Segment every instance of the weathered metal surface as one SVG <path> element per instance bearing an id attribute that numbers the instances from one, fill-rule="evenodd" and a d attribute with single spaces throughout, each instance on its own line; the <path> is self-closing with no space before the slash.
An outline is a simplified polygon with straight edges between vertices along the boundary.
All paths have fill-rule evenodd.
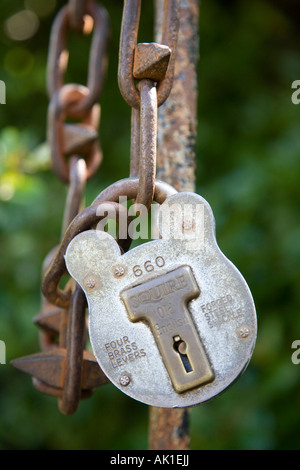
<path id="1" fill-rule="evenodd" d="M 93 35 L 90 52 L 89 61 L 87 86 L 89 93 L 82 101 L 72 104 L 69 110 L 73 115 L 80 114 L 87 112 L 99 98 L 102 90 L 105 74 L 107 62 L 106 54 L 109 31 L 109 19 L 105 8 L 94 1 L 88 1 L 82 10 L 93 18 L 94 22 Z M 57 91 L 64 86 L 64 77 L 68 60 L 63 60 L 66 56 L 68 31 L 72 23 L 72 5 L 65 5 L 58 13 L 53 23 L 51 32 L 47 68 L 47 86 L 49 97 L 52 98 Z M 76 8 L 77 13 L 80 11 Z M 81 21 L 84 21 L 82 16 Z"/>
<path id="2" fill-rule="evenodd" d="M 158 146 L 157 169 L 157 178 L 167 182 L 180 191 L 195 191 L 195 177 L 196 160 L 195 156 L 197 131 L 198 74 L 197 74 L 199 54 L 199 0 L 186 0 L 180 2 L 180 19 L 173 85 L 168 99 L 158 110 Z M 157 14 L 156 25 L 156 41 L 161 42 L 161 31 L 163 0 L 156 0 L 156 10 Z"/>
<path id="3" fill-rule="evenodd" d="M 155 84 L 152 80 L 144 79 L 140 83 L 140 139 L 139 173 L 139 186 L 136 201 L 137 204 L 141 204 L 147 207 L 148 211 L 150 209 L 154 194 L 155 188 L 156 163 L 157 153 L 157 93 Z"/>
<path id="4" fill-rule="evenodd" d="M 68 2 L 69 14 L 69 19 L 71 27 L 76 30 L 80 32 L 82 31 L 84 23 L 84 17 L 86 4 L 87 2 L 86 1 L 78 0 L 69 0 Z"/>
<path id="5" fill-rule="evenodd" d="M 196 160 L 195 156 L 197 119 L 197 74 L 199 43 L 199 33 L 198 29 L 200 0 L 187 0 L 180 2 L 179 16 L 180 20 L 176 54 L 173 87 L 167 101 L 158 109 L 158 144 L 157 177 L 175 186 L 180 191 L 195 191 L 195 172 Z M 188 409 L 169 409 L 150 407 L 149 443 L 150 449 L 162 449 L 187 450 L 190 443 Z M 162 35 L 162 16 L 163 0 L 155 0 L 156 9 L 155 32 L 155 40 L 160 42 Z M 180 440 L 177 433 L 178 428 L 180 432 Z"/>
<path id="6" fill-rule="evenodd" d="M 51 304 L 44 298 L 42 309 L 40 313 L 34 317 L 34 323 L 39 327 L 50 332 L 55 335 L 58 334 L 59 330 L 61 315 L 61 309 L 55 307 Z"/>
<path id="7" fill-rule="evenodd" d="M 187 303 L 201 294 L 191 270 L 187 265 L 180 267 L 121 292 L 121 297 L 126 307 L 129 318 L 132 322 L 143 321 L 148 324 L 154 337 L 175 390 L 179 393 L 187 391 L 214 380 L 214 375 L 187 307 Z M 173 323 L 179 325 L 176 333 L 173 329 L 164 331 L 167 316 Z M 141 300 L 148 297 L 146 302 Z"/>
<path id="8" fill-rule="evenodd" d="M 133 73 L 134 65 L 134 53 L 137 43 L 141 6 L 141 0 L 125 0 L 124 2 L 121 33 L 120 37 L 119 60 L 118 80 L 120 91 L 125 101 L 132 107 L 139 108 L 140 102 L 140 98 L 139 93 L 136 87 Z M 168 69 L 162 81 L 158 83 L 157 103 L 159 107 L 167 98 L 170 92 L 173 81 L 175 55 L 178 29 L 178 8 L 179 0 L 164 0 L 163 15 L 163 41 L 161 44 L 168 46 L 172 52 Z"/>
<path id="9" fill-rule="evenodd" d="M 251 357 L 256 338 L 256 315 L 252 297 L 244 278 L 219 249 L 216 242 L 214 218 L 210 206 L 202 197 L 191 193 L 178 193 L 166 199 L 159 212 L 159 230 L 162 237 L 134 248 L 122 255 L 116 242 L 108 233 L 89 231 L 80 234 L 71 241 L 66 252 L 66 265 L 71 276 L 79 283 L 86 294 L 89 306 L 89 332 L 93 351 L 103 371 L 112 382 L 130 396 L 149 405 L 168 408 L 193 406 L 209 400 L 224 391 L 243 372 Z M 180 394 L 174 389 L 162 357 L 148 323 L 144 321 L 132 323 L 121 298 L 121 292 L 149 281 L 159 275 L 166 274 L 183 266 L 189 266 L 202 295 L 190 301 L 188 308 L 200 338 L 214 374 L 214 381 Z M 182 316 L 178 322 L 171 314 L 166 314 L 164 323 L 155 327 L 159 335 L 181 336 L 181 327 L 185 321 Z M 186 207 L 193 211 L 192 230 L 185 230 L 182 221 L 174 209 L 179 207 L 184 215 Z M 93 278 L 95 282 L 93 288 L 87 288 L 84 281 L 88 278 Z M 153 294 L 164 296 L 168 304 L 168 294 L 161 289 Z M 131 380 L 125 386 L 119 383 L 126 378 Z M 141 299 L 146 303 L 151 291 Z M 165 217 L 169 211 L 170 217 Z M 249 332 L 243 336 L 244 331 Z"/>
<path id="10" fill-rule="evenodd" d="M 136 87 L 133 72 L 134 51 L 137 43 L 139 20 L 140 20 L 141 4 L 141 0 L 125 0 L 124 3 L 120 37 L 119 56 L 118 81 L 120 91 L 124 99 L 130 106 L 139 108 L 139 93 Z"/>
<path id="11" fill-rule="evenodd" d="M 48 387 L 56 388 L 60 396 L 62 396 L 63 386 L 65 377 L 64 373 L 66 356 L 66 350 L 62 348 L 52 348 L 45 351 L 41 352 L 13 360 L 11 364 L 20 370 L 31 375 Z M 103 384 L 109 382 L 107 378 L 102 372 L 98 364 L 93 356 L 89 351 L 84 351 L 84 367 L 82 375 L 82 380 L 81 387 L 83 391 L 93 390 L 95 388 Z"/>
<path id="12" fill-rule="evenodd" d="M 123 10 L 122 25 L 120 39 L 119 58 L 118 81 L 121 94 L 127 103 L 132 107 L 131 122 L 131 143 L 130 176 L 134 177 L 139 176 L 141 184 L 138 196 L 138 203 L 145 204 L 149 210 L 151 202 L 151 192 L 153 197 L 154 180 L 156 172 L 156 122 L 157 118 L 155 113 L 155 128 L 153 124 L 154 114 L 148 106 L 149 115 L 145 121 L 145 101 L 141 103 L 147 87 L 143 82 L 145 78 L 153 81 L 152 92 L 157 88 L 156 99 L 158 107 L 166 100 L 172 87 L 176 52 L 177 37 L 179 24 L 178 13 L 179 0 L 164 0 L 163 11 L 162 44 L 152 43 L 137 43 L 141 6 L 141 0 L 135 0 L 131 1 L 125 0 Z M 145 147 L 145 138 L 151 141 L 151 146 Z M 141 79 L 140 87 L 136 86 L 135 79 Z M 146 127 L 142 124 L 146 121 Z M 147 133 L 144 131 L 148 127 Z"/>
<path id="13" fill-rule="evenodd" d="M 86 299 L 84 294 L 80 287 L 76 284 L 72 298 L 72 303 L 71 303 L 67 318 L 67 325 L 65 342 L 66 344 L 66 356 L 64 370 L 64 377 L 62 385 L 63 390 L 61 399 L 59 402 L 59 407 L 63 414 L 73 414 L 76 410 L 80 401 L 84 364 L 84 353 L 86 338 L 86 319 L 85 315 L 86 309 Z"/>
<path id="14" fill-rule="evenodd" d="M 175 409 L 150 407 L 149 414 L 149 436 L 148 443 L 149 450 L 187 450 L 190 444 L 189 425 L 190 417 L 188 408 L 179 408 Z"/>
<path id="15" fill-rule="evenodd" d="M 66 155 L 87 154 L 89 153 L 91 146 L 98 138 L 98 133 L 92 126 L 84 124 L 80 124 L 76 125 L 72 124 L 65 124 L 64 129 L 64 135 L 63 139 L 64 143 L 63 153 Z"/>
<path id="16" fill-rule="evenodd" d="M 72 289 L 70 285 L 67 285 L 65 289 L 62 289 L 58 286 L 62 277 L 66 272 L 65 260 L 64 257 L 67 247 L 70 242 L 77 234 L 89 229 L 99 222 L 103 218 L 105 217 L 105 211 L 113 210 L 118 217 L 122 214 L 126 221 L 127 219 L 127 211 L 125 207 L 115 202 L 98 202 L 84 209 L 76 216 L 68 227 L 60 245 L 52 261 L 44 275 L 42 285 L 42 292 L 46 299 L 54 305 L 64 309 L 69 307 L 72 295 Z M 123 241 L 125 246 L 131 241 L 126 239 Z M 102 211 L 99 217 L 99 205 L 101 205 Z"/>
<path id="17" fill-rule="evenodd" d="M 91 395 L 94 388 L 108 381 L 102 372 L 94 358 L 85 348 L 86 340 L 86 300 L 82 289 L 70 279 L 63 290 L 58 289 L 58 284 L 65 271 L 64 256 L 64 243 L 73 230 L 81 231 L 85 224 L 92 224 L 97 222 L 96 211 L 98 207 L 85 211 L 83 219 L 75 218 L 80 212 L 86 182 L 97 170 L 102 160 L 102 153 L 99 143 L 98 128 L 100 116 L 100 107 L 97 101 L 102 90 L 106 65 L 106 52 L 109 29 L 108 17 L 105 9 L 94 1 L 69 0 L 68 4 L 59 11 L 54 21 L 51 33 L 47 69 L 47 84 L 50 101 L 48 112 L 48 125 L 47 134 L 54 171 L 59 179 L 68 184 L 68 190 L 62 226 L 62 244 L 50 252 L 43 265 L 43 289 L 41 310 L 34 320 L 36 325 L 40 328 L 40 345 L 43 352 L 11 362 L 14 366 L 33 376 L 33 384 L 39 391 L 57 397 L 60 410 L 65 414 L 72 414 L 77 409 L 80 399 Z M 72 83 L 64 84 L 64 78 L 68 60 L 67 39 L 69 27 L 83 34 L 93 30 L 89 59 L 87 86 Z M 66 122 L 68 118 L 72 119 L 72 125 Z M 74 218 L 75 224 L 71 224 Z"/>
<path id="18" fill-rule="evenodd" d="M 126 196 L 129 201 L 136 198 L 139 187 L 139 178 L 126 178 L 116 182 L 109 186 L 105 189 L 97 196 L 93 202 L 93 205 L 96 204 L 107 201 L 118 202 L 120 196 Z M 173 194 L 177 193 L 176 189 L 167 183 L 163 182 L 159 180 L 155 180 L 155 186 L 154 199 L 158 204 L 162 204 L 167 197 Z"/>
<path id="19" fill-rule="evenodd" d="M 133 75 L 135 79 L 140 79 L 138 86 L 140 97 L 140 105 L 138 109 L 132 107 L 131 124 L 131 153 L 130 176 L 139 176 L 139 188 L 136 203 L 145 205 L 149 211 L 154 193 L 154 184 L 156 172 L 157 146 L 157 82 L 162 82 L 165 78 L 167 71 L 171 53 L 171 49 L 167 46 L 154 43 L 141 43 L 136 45 L 134 53 L 133 70 Z"/>
<path id="20" fill-rule="evenodd" d="M 131 107 L 131 136 L 130 159 L 130 177 L 137 177 L 139 173 L 140 146 L 140 108 Z"/>
<path id="21" fill-rule="evenodd" d="M 61 87 L 54 95 L 49 105 L 48 112 L 48 123 L 47 136 L 51 153 L 52 166 L 56 176 L 64 182 L 68 184 L 70 176 L 70 166 L 67 157 L 74 146 L 77 154 L 84 154 L 87 162 L 87 178 L 93 176 L 102 161 L 102 153 L 98 138 L 95 138 L 94 133 L 98 136 L 97 132 L 100 116 L 100 105 L 95 103 L 84 115 L 80 124 L 72 126 L 72 133 L 66 132 L 65 121 L 67 117 L 71 117 L 70 112 L 70 106 L 82 102 L 90 93 L 88 88 L 80 85 L 72 84 L 68 84 Z M 83 132 L 82 125 L 89 129 L 89 134 L 93 136 L 87 140 L 85 137 L 85 145 L 80 148 L 78 144 L 78 140 L 82 142 L 82 136 Z M 78 135 L 74 143 L 74 134 Z"/>
<path id="22" fill-rule="evenodd" d="M 139 43 L 135 48 L 134 54 L 133 73 L 134 78 L 139 80 L 144 79 L 149 79 L 155 81 L 155 82 L 163 80 L 166 74 L 172 50 L 167 46 L 155 43 Z"/>
<path id="23" fill-rule="evenodd" d="M 97 102 L 102 90 L 107 62 L 106 53 L 109 31 L 109 20 L 106 10 L 94 1 L 84 2 L 76 0 L 71 0 L 69 4 L 60 9 L 54 21 L 51 31 L 47 68 L 47 85 L 50 102 L 48 112 L 48 125 L 47 136 L 50 148 L 53 169 L 59 179 L 66 183 L 69 183 L 69 167 L 67 157 L 71 154 L 84 155 L 87 161 L 88 178 L 94 175 L 102 160 L 102 153 L 97 132 L 100 116 L 100 107 Z M 85 30 L 80 26 L 84 23 L 85 15 L 89 15 L 93 24 L 93 36 L 90 49 L 87 85 L 86 87 L 76 84 L 65 84 L 64 79 L 68 61 L 67 37 L 70 28 L 74 28 L 81 32 Z M 80 119 L 79 125 L 70 126 L 65 124 L 67 118 Z M 82 124 L 86 132 L 83 136 Z"/>
<path id="24" fill-rule="evenodd" d="M 88 176 L 87 166 L 84 158 L 72 157 L 69 164 L 70 169 L 69 176 L 69 183 L 67 195 L 65 205 L 62 225 L 61 234 L 62 239 L 67 229 L 70 224 L 80 211 L 81 209 L 84 191 L 85 189 Z"/>

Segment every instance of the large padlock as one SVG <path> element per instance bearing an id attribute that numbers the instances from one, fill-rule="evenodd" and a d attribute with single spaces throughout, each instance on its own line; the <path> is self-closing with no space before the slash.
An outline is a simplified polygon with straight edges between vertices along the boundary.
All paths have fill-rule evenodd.
<path id="1" fill-rule="evenodd" d="M 87 231 L 75 237 L 69 245 L 65 256 L 67 269 L 73 278 L 80 284 L 86 295 L 89 308 L 89 331 L 92 348 L 100 366 L 111 382 L 129 396 L 149 405 L 160 407 L 182 407 L 196 405 L 209 400 L 223 392 L 244 371 L 250 360 L 256 340 L 257 326 L 255 307 L 251 293 L 242 275 L 220 250 L 216 242 L 214 217 L 210 206 L 201 196 L 188 192 L 176 193 L 172 190 L 160 206 L 157 216 L 160 237 L 135 247 L 123 254 L 114 238 L 107 233 L 96 230 Z M 156 182 L 156 188 L 159 193 L 160 183 Z"/>

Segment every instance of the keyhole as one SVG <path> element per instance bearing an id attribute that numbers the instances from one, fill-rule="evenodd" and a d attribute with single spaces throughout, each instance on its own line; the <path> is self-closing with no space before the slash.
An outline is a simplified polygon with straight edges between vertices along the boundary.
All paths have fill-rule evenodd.
<path id="1" fill-rule="evenodd" d="M 179 355 L 186 372 L 188 373 L 192 371 L 193 371 L 193 369 L 186 352 L 187 347 L 185 342 L 182 340 L 180 336 L 176 336 L 172 338 L 174 342 L 173 345 L 174 349 Z"/>

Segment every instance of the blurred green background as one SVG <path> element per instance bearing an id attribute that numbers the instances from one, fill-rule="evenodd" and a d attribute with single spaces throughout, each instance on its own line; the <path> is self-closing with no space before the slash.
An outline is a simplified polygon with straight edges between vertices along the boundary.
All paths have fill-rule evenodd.
<path id="1" fill-rule="evenodd" d="M 191 449 L 300 449 L 300 366 L 291 362 L 291 343 L 300 337 L 300 234 L 299 213 L 300 191 L 300 107 L 291 103 L 292 81 L 300 79 L 300 9 L 298 0 L 239 0 L 233 1 L 203 0 L 201 5 L 197 158 L 197 191 L 210 202 L 216 218 L 218 242 L 222 250 L 237 266 L 248 282 L 256 303 L 259 327 L 257 345 L 251 362 L 245 374 L 225 393 L 211 402 L 191 409 Z M 39 351 L 38 331 L 31 320 L 40 310 L 40 274 L 43 258 L 59 241 L 66 187 L 52 174 L 48 148 L 45 142 L 48 100 L 45 81 L 47 55 L 51 23 L 64 1 L 47 0 L 1 0 L 0 79 L 5 81 L 7 89 L 6 105 L 0 107 L 0 236 L 1 262 L 0 305 L 0 339 L 6 343 L 6 365 L 0 365 L 0 449 L 147 449 L 148 407 L 127 397 L 110 384 L 102 387 L 89 399 L 81 402 L 78 410 L 73 416 L 65 417 L 58 410 L 56 399 L 36 392 L 29 377 L 8 364 L 12 359 Z M 97 175 L 89 182 L 86 193 L 86 205 L 109 183 L 128 176 L 130 139 L 130 109 L 121 97 L 117 82 L 118 43 L 123 2 L 107 0 L 103 2 L 110 15 L 112 28 L 109 49 L 109 67 L 101 99 L 102 113 L 100 132 L 104 161 Z M 66 80 L 86 84 L 88 42 L 73 34 L 70 46 L 72 60 Z M 152 41 L 152 2 L 143 2 L 143 40 Z M 26 16 L 13 16 L 27 10 Z"/>

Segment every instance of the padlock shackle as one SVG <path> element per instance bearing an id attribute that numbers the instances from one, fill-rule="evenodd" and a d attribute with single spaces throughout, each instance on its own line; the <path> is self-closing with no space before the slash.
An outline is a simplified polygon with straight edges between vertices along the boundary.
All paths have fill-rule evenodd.
<path id="1" fill-rule="evenodd" d="M 98 204 L 105 201 L 119 202 L 119 197 L 126 196 L 130 200 L 135 200 L 136 199 L 139 187 L 139 178 L 126 178 L 118 181 L 114 183 L 101 192 L 96 198 L 91 205 Z M 156 179 L 155 184 L 154 201 L 161 204 L 165 201 L 167 197 L 176 194 L 177 190 L 169 184 L 162 181 Z"/>
<path id="2" fill-rule="evenodd" d="M 100 202 L 86 208 L 74 218 L 66 231 L 65 235 L 51 263 L 45 271 L 42 283 L 42 292 L 45 297 L 51 304 L 64 309 L 69 307 L 72 295 L 72 291 L 68 288 L 63 289 L 59 288 L 60 280 L 67 271 L 64 256 L 69 243 L 77 234 L 90 229 L 104 216 L 99 216 L 98 213 L 99 206 L 101 205 L 103 211 L 108 210 L 113 207 L 118 218 L 121 217 L 126 217 L 126 220 L 130 220 L 128 216 L 127 209 L 119 204 L 112 201 L 98 201 Z M 119 240 L 119 243 L 123 242 L 122 247 L 125 252 L 128 248 L 128 244 L 132 241 L 129 239 L 127 240 Z"/>
<path id="3" fill-rule="evenodd" d="M 66 272 L 64 256 L 69 243 L 77 234 L 89 229 L 100 219 L 96 212 L 99 204 L 103 205 L 103 209 L 107 205 L 113 205 L 119 218 L 124 213 L 127 221 L 130 220 L 126 208 L 119 204 L 119 198 L 125 196 L 130 200 L 136 198 L 139 186 L 139 178 L 128 178 L 119 181 L 113 184 L 100 193 L 90 206 L 86 208 L 74 218 L 72 222 L 69 226 L 54 258 L 45 273 L 42 284 L 42 292 L 49 302 L 56 306 L 63 308 L 69 307 L 72 292 L 68 289 L 63 290 L 59 288 L 59 283 L 62 277 Z M 167 197 L 177 193 L 176 189 L 166 183 L 156 180 L 155 187 L 154 201 L 161 204 L 165 201 Z M 125 252 L 129 248 L 131 241 L 129 238 L 127 239 L 119 242 Z"/>

